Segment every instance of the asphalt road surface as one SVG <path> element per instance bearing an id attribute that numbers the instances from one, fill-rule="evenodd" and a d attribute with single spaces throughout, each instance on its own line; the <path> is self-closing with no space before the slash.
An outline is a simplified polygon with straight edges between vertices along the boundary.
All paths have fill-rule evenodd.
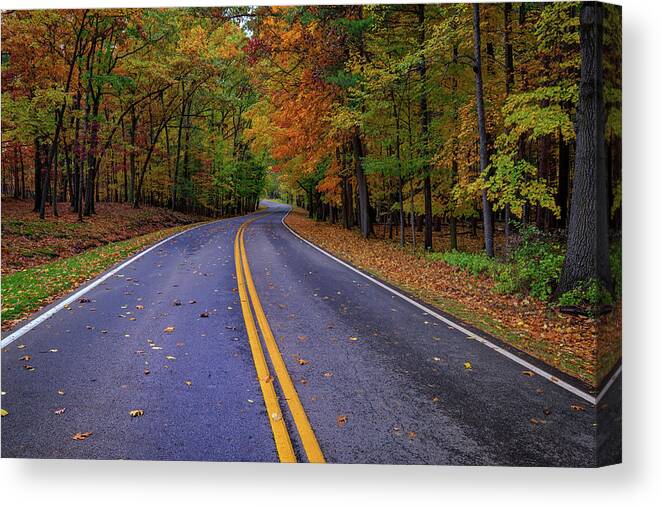
<path id="1" fill-rule="evenodd" d="M 267 209 L 255 215 L 215 222 L 190 230 L 146 253 L 2 349 L 2 407 L 10 413 L 2 419 L 2 457 L 295 462 L 553 466 L 587 467 L 621 460 L 621 376 L 617 378 L 597 407 L 539 375 L 527 375 L 524 367 L 363 277 L 301 241 L 281 223 L 289 207 L 267 202 Z M 92 433 L 82 441 L 71 438 L 77 434 Z M 252 294 L 248 277 L 255 281 Z M 144 411 L 132 418 L 132 410 Z"/>

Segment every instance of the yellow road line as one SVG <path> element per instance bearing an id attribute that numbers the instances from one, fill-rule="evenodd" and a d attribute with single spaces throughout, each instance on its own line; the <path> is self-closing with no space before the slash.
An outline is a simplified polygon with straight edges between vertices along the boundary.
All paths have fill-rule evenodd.
<path id="1" fill-rule="evenodd" d="M 288 431 L 286 427 L 266 360 L 251 311 L 240 260 L 240 250 L 239 246 L 244 226 L 250 222 L 244 222 L 235 236 L 234 250 L 237 281 L 242 310 L 254 362 L 258 378 L 265 403 L 279 458 L 281 462 L 296 463 L 296 458 Z"/>
<path id="2" fill-rule="evenodd" d="M 290 410 L 309 462 L 314 463 L 325 463 L 324 457 L 315 435 L 290 376 L 268 322 L 255 287 L 249 266 L 243 237 L 245 229 L 240 230 L 240 249 L 242 262 L 249 293 L 257 320 L 281 388 Z"/>

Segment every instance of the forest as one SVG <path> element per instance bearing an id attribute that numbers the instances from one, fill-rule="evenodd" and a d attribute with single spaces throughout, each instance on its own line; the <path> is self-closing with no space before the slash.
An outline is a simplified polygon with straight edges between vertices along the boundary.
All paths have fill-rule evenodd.
<path id="1" fill-rule="evenodd" d="M 618 6 L 573 2 L 551 3 L 508 2 L 495 4 L 344 5 L 334 6 L 8 11 L 2 15 L 2 198 L 29 200 L 39 218 L 74 212 L 81 222 L 97 213 L 98 202 L 163 207 L 176 211 L 216 217 L 253 212 L 264 195 L 306 208 L 311 218 L 358 230 L 364 238 L 381 237 L 480 273 L 495 258 L 514 261 L 498 270 L 501 287 L 514 292 L 523 290 L 542 300 L 559 300 L 570 306 L 610 306 L 619 296 L 618 256 L 621 226 L 621 12 Z M 464 238 L 476 238 L 478 248 L 466 249 Z"/>

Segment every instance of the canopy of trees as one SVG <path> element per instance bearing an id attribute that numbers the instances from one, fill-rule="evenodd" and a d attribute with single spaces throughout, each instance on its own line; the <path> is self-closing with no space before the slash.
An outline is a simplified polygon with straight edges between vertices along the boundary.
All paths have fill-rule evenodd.
<path id="1" fill-rule="evenodd" d="M 135 208 L 144 203 L 209 214 L 237 213 L 255 209 L 267 168 L 263 154 L 251 151 L 244 135 L 251 122 L 245 114 L 258 100 L 247 71 L 246 32 L 231 18 L 232 12 L 209 9 L 116 9 L 106 10 L 13 11 L 3 14 L 3 92 L 3 158 L 5 185 L 17 197 L 32 197 L 43 218 L 48 203 L 56 215 L 59 203 L 66 201 L 83 216 L 95 213 L 95 204 L 99 199 L 134 203 Z"/>
<path id="2" fill-rule="evenodd" d="M 424 228 L 424 248 L 434 249 L 432 230 L 447 226 L 455 248 L 458 222 L 482 224 L 486 254 L 495 255 L 493 231 L 500 228 L 508 238 L 522 224 L 533 224 L 544 231 L 576 228 L 574 235 L 595 229 L 600 236 L 597 249 L 608 249 L 607 229 L 619 229 L 621 195 L 621 12 L 617 6 L 589 7 L 580 3 L 523 3 L 487 4 L 365 5 L 190 9 L 145 9 L 18 11 L 3 14 L 3 188 L 18 197 L 34 197 L 35 211 L 56 213 L 65 200 L 82 216 L 91 214 L 98 199 L 157 205 L 210 214 L 239 213 L 254 209 L 262 191 L 277 195 L 273 174 L 281 191 L 308 207 L 311 216 L 358 227 L 365 237 L 372 235 L 376 222 L 398 227 L 402 245 L 406 227 Z M 579 278 L 608 276 L 604 269 L 575 270 L 578 263 L 601 264 L 596 252 L 577 249 L 562 285 L 570 290 Z M 595 126 L 598 156 L 578 164 L 591 149 L 577 148 L 587 124 Z M 577 196 L 573 190 L 578 169 L 600 189 Z M 596 212 L 585 214 L 579 203 L 594 198 Z M 576 116 L 581 100 L 591 104 L 591 115 Z M 588 83 L 597 84 L 600 93 L 590 95 Z"/>

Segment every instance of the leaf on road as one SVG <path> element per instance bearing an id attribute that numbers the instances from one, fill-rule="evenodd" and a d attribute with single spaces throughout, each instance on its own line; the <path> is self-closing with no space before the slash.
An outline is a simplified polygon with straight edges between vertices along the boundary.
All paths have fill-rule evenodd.
<path id="1" fill-rule="evenodd" d="M 413 431 L 408 431 L 407 434 L 408 438 L 411 440 L 415 439 L 417 436 L 417 432 Z"/>
<path id="2" fill-rule="evenodd" d="M 336 421 L 338 426 L 340 427 L 344 427 L 346 424 L 348 420 L 348 416 L 344 415 L 339 415 L 341 416 L 338 416 Z"/>
<path id="3" fill-rule="evenodd" d="M 522 370 L 522 375 L 530 377 L 532 377 L 536 374 L 535 373 L 529 370 L 524 370 L 523 372 Z"/>
<path id="4" fill-rule="evenodd" d="M 129 415 L 132 417 L 140 417 L 144 415 L 144 410 L 140 409 L 129 410 Z"/>
<path id="5" fill-rule="evenodd" d="M 61 409 L 56 409 L 54 412 L 55 415 L 62 415 L 66 410 L 66 408 L 59 408 Z"/>
<path id="6" fill-rule="evenodd" d="M 63 390 L 59 390 L 58 389 L 57 394 L 63 396 L 65 393 L 65 391 Z"/>
<path id="7" fill-rule="evenodd" d="M 146 368 L 143 371 L 144 375 L 148 375 L 150 374 L 150 370 Z"/>
<path id="8" fill-rule="evenodd" d="M 166 357 L 165 355 L 166 359 L 171 360 L 175 360 L 176 358 L 176 357 L 171 355 L 167 355 Z"/>
<path id="9" fill-rule="evenodd" d="M 19 360 L 24 361 L 28 361 L 32 358 L 31 357 L 30 355 L 24 355 L 20 357 Z"/>
<path id="10" fill-rule="evenodd" d="M 282 415 L 278 412 L 274 412 L 271 414 L 271 418 L 275 421 L 279 421 L 282 419 Z"/>
<path id="11" fill-rule="evenodd" d="M 531 424 L 535 425 L 539 425 L 546 424 L 546 421 L 544 420 L 533 418 L 530 419 Z"/>
<path id="12" fill-rule="evenodd" d="M 3 409 L 0 409 L 0 416 L 3 417 L 7 416 L 9 414 L 7 410 Z"/>
<path id="13" fill-rule="evenodd" d="M 200 317 L 203 318 L 207 318 L 209 317 L 209 313 L 206 311 L 201 313 L 200 312 Z"/>
<path id="14" fill-rule="evenodd" d="M 35 369 L 36 368 L 30 365 L 26 364 L 22 366 L 24 367 L 23 368 L 28 371 L 34 371 Z"/>
<path id="15" fill-rule="evenodd" d="M 298 338 L 299 341 L 303 342 L 307 340 L 307 336 L 303 335 L 299 335 Z"/>
<path id="16" fill-rule="evenodd" d="M 180 300 L 179 299 L 175 299 L 173 302 L 173 305 L 176 306 L 181 306 L 182 304 Z"/>
<path id="17" fill-rule="evenodd" d="M 56 353 L 60 351 L 56 348 L 52 348 L 47 352 L 52 353 Z"/>
<path id="18" fill-rule="evenodd" d="M 83 441 L 89 438 L 94 433 L 90 432 L 80 432 L 73 435 L 72 439 L 75 440 L 79 441 Z"/>
<path id="19" fill-rule="evenodd" d="M 17 345 L 18 350 L 19 349 L 21 349 L 25 348 L 25 345 L 24 344 L 21 344 Z"/>
<path id="20" fill-rule="evenodd" d="M 297 360 L 299 365 L 305 365 L 309 363 L 309 360 L 305 360 L 305 359 L 299 357 Z"/>
<path id="21" fill-rule="evenodd" d="M 354 336 L 352 336 L 348 338 L 350 339 L 348 340 L 353 341 L 358 341 L 358 337 Z"/>
<path id="22" fill-rule="evenodd" d="M 331 378 L 333 376 L 333 372 L 327 371 L 323 373 L 323 376 L 326 378 Z"/>
<path id="23" fill-rule="evenodd" d="M 143 310 L 144 308 L 144 306 L 140 304 L 138 305 L 137 305 L 134 307 L 138 310 Z"/>
<path id="24" fill-rule="evenodd" d="M 574 411 L 585 411 L 585 407 L 579 404 L 572 404 L 570 408 Z"/>
<path id="25" fill-rule="evenodd" d="M 186 380 L 184 383 L 188 386 L 190 386 L 188 387 L 192 386 L 192 381 L 190 380 Z"/>
<path id="26" fill-rule="evenodd" d="M 174 330 L 174 326 L 167 326 L 164 330 L 165 333 L 172 333 Z"/>
<path id="27" fill-rule="evenodd" d="M 467 369 L 472 369 L 472 366 L 470 362 L 465 362 L 464 364 L 464 368 Z"/>

